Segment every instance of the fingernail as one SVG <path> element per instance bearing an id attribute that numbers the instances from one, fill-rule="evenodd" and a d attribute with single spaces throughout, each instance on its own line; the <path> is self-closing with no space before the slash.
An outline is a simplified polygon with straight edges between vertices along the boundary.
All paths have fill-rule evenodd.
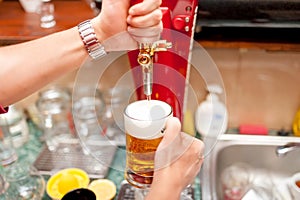
<path id="1" fill-rule="evenodd" d="M 127 22 L 129 23 L 132 19 L 132 16 L 130 14 L 127 18 Z"/>
<path id="2" fill-rule="evenodd" d="M 131 15 L 134 15 L 135 11 L 135 9 L 131 7 L 128 12 L 130 16 Z"/>

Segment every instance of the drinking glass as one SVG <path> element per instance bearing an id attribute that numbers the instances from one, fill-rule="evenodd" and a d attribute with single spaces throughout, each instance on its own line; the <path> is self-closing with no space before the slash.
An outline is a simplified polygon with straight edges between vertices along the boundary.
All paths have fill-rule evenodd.
<path id="1" fill-rule="evenodd" d="M 8 183 L 9 186 L 6 191 L 4 196 L 6 200 L 41 200 L 43 196 L 45 189 L 45 182 L 41 174 L 31 165 L 27 163 L 21 163 L 17 162 L 7 167 L 4 170 L 4 172 L 5 178 Z"/>
<path id="2" fill-rule="evenodd" d="M 39 112 L 43 122 L 42 124 L 44 131 L 44 138 L 48 147 L 49 151 L 55 151 L 58 147 L 60 143 L 65 142 L 69 139 L 73 139 L 75 135 L 74 134 L 74 129 L 72 116 L 71 111 L 71 98 L 69 90 L 67 88 L 59 87 L 54 87 L 42 91 L 39 93 L 39 97 L 36 103 Z"/>
<path id="3" fill-rule="evenodd" d="M 2 122 L 6 122 L 6 125 L 4 124 L 3 123 L 0 127 L 0 158 L 1 166 L 6 166 L 11 164 L 17 160 L 17 155 L 15 149 L 13 145 L 12 137 L 10 133 L 8 128 L 8 124 L 5 117 L 0 115 L 0 118 Z"/>
<path id="4" fill-rule="evenodd" d="M 82 86 L 73 92 L 73 116 L 74 122 L 77 132 L 81 138 L 85 141 L 106 141 L 107 138 L 104 132 L 105 126 L 102 122 L 102 118 L 104 114 L 105 110 L 105 104 L 103 99 L 102 94 L 99 89 L 88 86 Z"/>
<path id="5" fill-rule="evenodd" d="M 8 166 L 12 164 L 16 161 L 18 157 L 12 142 L 12 137 L 10 133 L 8 128 L 8 124 L 6 119 L 3 115 L 1 116 L 0 114 L 0 120 L 2 123 L 0 127 L 0 167 L 2 171 L 2 168 Z M 8 183 L 3 175 L 3 174 L 1 171 L 0 178 L 0 197 L 5 194 L 9 185 Z"/>
<path id="6" fill-rule="evenodd" d="M 125 177 L 128 182 L 135 187 L 140 189 L 136 196 L 142 197 L 146 195 L 152 182 L 154 169 L 154 159 L 156 150 L 163 137 L 166 123 L 169 117 L 173 115 L 171 106 L 164 102 L 156 100 L 142 100 L 131 103 L 127 106 L 124 112 L 124 120 L 126 136 L 126 162 Z"/>
<path id="7" fill-rule="evenodd" d="M 104 90 L 103 91 L 103 96 L 105 103 L 105 112 L 103 116 L 103 122 L 105 123 L 106 127 L 105 133 L 108 137 L 119 145 L 121 146 L 125 146 L 124 124 L 124 120 L 123 113 L 124 110 L 128 104 L 130 96 L 130 92 L 129 88 L 125 87 L 113 87 L 115 88 L 111 88 Z"/>
<path id="8" fill-rule="evenodd" d="M 12 136 L 7 119 L 4 115 L 0 115 L 1 126 L 0 127 L 0 172 L 0 199 L 11 200 L 40 200 L 43 195 L 45 187 L 45 183 L 43 178 L 35 168 L 28 163 L 22 162 L 21 164 L 18 160 L 18 157 L 15 149 L 13 143 Z"/>
<path id="9" fill-rule="evenodd" d="M 40 8 L 40 20 L 41 24 L 40 24 L 42 28 L 51 28 L 55 26 L 56 24 L 55 18 L 54 15 L 55 9 L 54 4 L 50 1 L 52 0 L 42 0 L 42 2 Z"/>

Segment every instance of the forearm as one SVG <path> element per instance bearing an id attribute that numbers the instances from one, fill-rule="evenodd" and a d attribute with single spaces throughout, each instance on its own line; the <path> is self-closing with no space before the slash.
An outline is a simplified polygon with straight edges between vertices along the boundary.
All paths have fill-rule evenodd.
<path id="1" fill-rule="evenodd" d="M 174 175 L 174 177 L 170 177 L 170 173 L 171 175 L 173 171 L 171 166 L 158 170 L 154 172 L 154 178 L 150 188 L 149 194 L 147 196 L 145 200 L 167 200 L 165 199 L 179 200 L 183 185 L 179 178 L 173 178 L 176 177 L 181 177 L 177 175 Z M 177 172 L 180 174 L 180 171 Z"/>
<path id="2" fill-rule="evenodd" d="M 56 33 L 43 38 L 20 44 L 0 48 L 0 105 L 7 106 L 18 101 L 46 85 L 47 84 L 63 75 L 76 69 L 82 65 L 85 60 L 89 57 L 87 52 L 76 27 L 64 31 Z M 161 18 L 162 14 L 159 8 L 160 0 L 146 0 L 138 4 L 129 9 L 129 0 L 105 0 L 100 14 L 91 20 L 91 22 L 97 38 L 104 47 L 107 52 L 133 49 L 137 48 L 137 42 L 132 36 L 143 39 L 144 37 L 148 39 L 158 38 L 161 28 Z M 130 34 L 126 29 L 130 26 Z M 149 32 L 151 34 L 144 34 Z"/>
<path id="3" fill-rule="evenodd" d="M 148 194 L 145 199 L 146 200 L 164 200 L 169 199 L 174 200 L 178 200 L 180 199 L 181 189 L 178 187 L 174 187 L 169 185 L 165 185 L 162 183 L 158 184 L 154 186 L 151 186 L 150 190 Z"/>
<path id="4" fill-rule="evenodd" d="M 16 45 L 0 48 L 0 104 L 7 106 L 23 98 L 63 75 L 74 70 L 80 66 L 88 56 L 76 27 L 75 28 L 53 34 L 46 37 Z"/>

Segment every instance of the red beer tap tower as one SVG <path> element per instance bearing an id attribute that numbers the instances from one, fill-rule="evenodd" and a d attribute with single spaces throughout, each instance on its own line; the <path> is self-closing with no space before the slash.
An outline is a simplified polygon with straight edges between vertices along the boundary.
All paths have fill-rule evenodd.
<path id="1" fill-rule="evenodd" d="M 173 45 L 165 51 L 156 50 L 152 58 L 153 64 L 153 68 L 152 73 L 153 77 L 151 87 L 151 94 L 145 94 L 144 87 L 144 78 L 142 68 L 137 60 L 140 50 L 135 50 L 128 53 L 129 59 L 133 73 L 133 77 L 137 88 L 136 91 L 138 100 L 149 98 L 159 100 L 166 102 L 172 106 L 174 115 L 182 121 L 183 118 L 186 82 L 188 82 L 190 65 L 189 63 L 193 40 L 194 26 L 195 25 L 198 2 L 197 0 L 162 0 L 161 9 L 163 13 L 163 25 L 164 29 L 161 35 L 161 40 L 165 40 Z M 141 0 L 132 0 L 131 5 L 141 2 Z"/>

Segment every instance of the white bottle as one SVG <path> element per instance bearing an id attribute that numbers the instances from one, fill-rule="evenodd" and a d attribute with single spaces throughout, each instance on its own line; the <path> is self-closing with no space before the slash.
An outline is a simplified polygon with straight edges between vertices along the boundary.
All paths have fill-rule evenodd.
<path id="1" fill-rule="evenodd" d="M 196 129 L 203 139 L 204 137 L 217 138 L 219 135 L 224 134 L 227 128 L 228 118 L 227 108 L 223 102 L 219 100 L 219 96 L 218 95 L 222 94 L 223 90 L 222 89 L 219 85 L 208 85 L 207 90 L 208 90 L 208 94 L 205 101 L 202 102 L 198 107 L 195 114 L 195 123 Z"/>
<path id="2" fill-rule="evenodd" d="M 11 134 L 12 138 L 13 145 L 17 148 L 21 146 L 25 143 L 27 142 L 29 134 L 29 129 L 24 113 L 22 109 L 18 108 L 14 105 L 11 105 L 8 112 L 4 114 L 1 114 L 0 119 L 0 126 L 5 128 L 3 129 L 6 130 Z"/>

